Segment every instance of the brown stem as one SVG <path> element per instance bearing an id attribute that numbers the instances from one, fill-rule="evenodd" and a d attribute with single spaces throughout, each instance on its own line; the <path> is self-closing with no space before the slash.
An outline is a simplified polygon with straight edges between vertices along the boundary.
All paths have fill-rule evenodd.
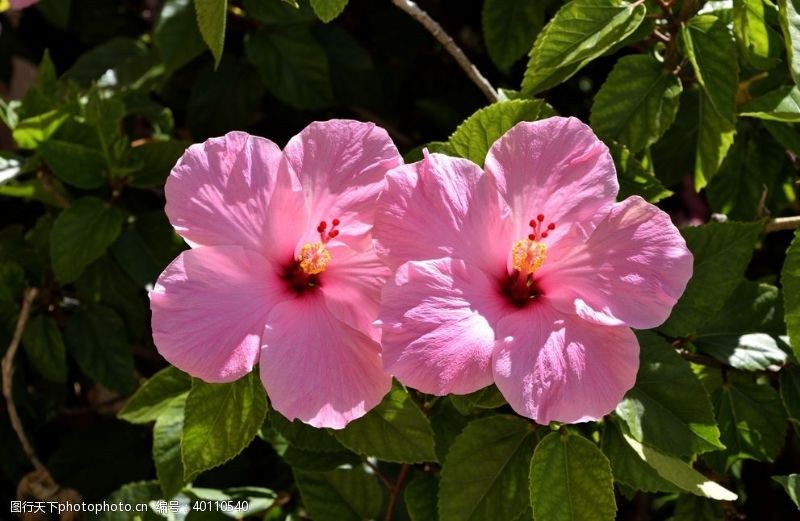
<path id="1" fill-rule="evenodd" d="M 411 16 L 426 28 L 442 45 L 447 51 L 456 61 L 475 85 L 481 90 L 490 102 L 495 102 L 500 99 L 496 90 L 477 68 L 467 57 L 449 34 L 444 31 L 440 24 L 433 19 L 412 0 L 392 0 L 393 4 Z"/>
<path id="2" fill-rule="evenodd" d="M 764 233 L 769 233 L 777 231 L 790 230 L 800 227 L 800 216 L 792 216 L 788 217 L 779 217 L 771 220 L 764 226 Z"/>
<path id="3" fill-rule="evenodd" d="M 36 454 L 26 435 L 15 405 L 12 393 L 12 382 L 14 370 L 14 358 L 19 346 L 25 327 L 30 315 L 32 304 L 38 293 L 38 288 L 30 288 L 25 291 L 21 308 L 12 339 L 5 355 L 2 360 L 2 370 L 3 382 L 2 389 L 6 402 L 10 421 L 26 455 L 36 470 L 49 476 L 48 472 Z"/>
<path id="4" fill-rule="evenodd" d="M 391 491 L 394 487 L 394 485 L 379 469 L 376 465 L 372 464 L 369 460 L 365 460 L 364 462 L 367 466 L 371 468 L 374 473 L 379 479 L 387 489 Z"/>
<path id="5" fill-rule="evenodd" d="M 392 520 L 395 507 L 399 494 L 403 487 L 407 478 L 410 468 L 409 464 L 404 464 L 401 468 L 396 481 L 390 492 L 390 495 L 385 516 L 383 521 L 390 521 Z"/>

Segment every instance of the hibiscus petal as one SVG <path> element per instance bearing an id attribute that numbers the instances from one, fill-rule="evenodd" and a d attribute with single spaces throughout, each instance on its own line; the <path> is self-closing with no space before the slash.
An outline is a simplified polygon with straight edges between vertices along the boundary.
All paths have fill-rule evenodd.
<path id="1" fill-rule="evenodd" d="M 288 165 L 298 178 L 310 211 L 310 223 L 340 219 L 340 239 L 346 242 L 369 231 L 374 220 L 375 200 L 385 185 L 385 174 L 391 168 L 402 164 L 402 158 L 385 130 L 371 123 L 364 123 L 351 120 L 331 120 L 312 123 L 289 141 L 284 150 L 284 156 Z M 312 242 L 319 239 L 314 236 L 314 230 L 309 230 L 304 242 Z"/>
<path id="2" fill-rule="evenodd" d="M 492 326 L 507 309 L 508 305 L 500 298 L 496 283 L 477 269 L 457 259 L 444 258 L 430 261 L 406 263 L 399 268 L 394 279 L 383 289 L 380 319 L 383 327 L 382 340 L 384 363 L 387 370 L 405 384 L 430 394 L 443 395 L 450 393 L 463 394 L 475 391 L 492 383 L 491 358 L 496 336 Z"/>
<path id="3" fill-rule="evenodd" d="M 235 380 L 251 371 L 258 357 L 261 336 L 269 310 L 286 295 L 285 286 L 266 259 L 253 251 L 237 246 L 199 247 L 182 252 L 160 275 L 150 296 L 154 342 L 162 356 L 181 370 L 209 382 L 227 382 Z"/>
<path id="4" fill-rule="evenodd" d="M 576 313 L 584 319 L 607 325 L 626 325 L 639 329 L 653 328 L 664 322 L 684 290 L 692 274 L 693 258 L 683 238 L 666 213 L 636 195 L 615 205 L 604 221 L 599 224 L 586 243 L 567 252 L 564 257 L 543 268 L 539 282 L 542 289 L 554 306 L 567 313 Z"/>
<path id="5" fill-rule="evenodd" d="M 320 297 L 314 295 L 278 304 L 271 312 L 263 335 L 260 373 L 273 407 L 290 420 L 297 418 L 313 426 L 337 429 L 345 427 L 349 422 L 362 416 L 378 404 L 391 387 L 391 377 L 383 371 L 379 345 L 367 336 L 336 319 L 328 310 Z"/>
<path id="6" fill-rule="evenodd" d="M 535 122 L 522 122 L 513 127 L 494 143 L 485 160 L 485 171 L 496 179 L 498 188 L 511 208 L 515 221 L 515 237 L 522 238 L 529 234 L 529 221 L 539 214 L 545 215 L 545 223 L 556 223 L 556 229 L 549 232 L 548 244 L 554 244 L 576 224 L 589 233 L 613 204 L 618 192 L 618 184 L 613 161 L 606 146 L 597 138 L 589 127 L 575 118 L 554 117 Z"/>
<path id="7" fill-rule="evenodd" d="M 374 234 L 379 254 L 387 264 L 394 268 L 408 261 L 453 257 L 460 258 L 490 272 L 504 269 L 512 239 L 507 207 L 500 197 L 491 178 L 484 175 L 481 169 L 472 162 L 443 155 L 426 153 L 422 161 L 393 169 L 387 176 L 387 187 L 379 199 Z"/>
<path id="8" fill-rule="evenodd" d="M 203 143 L 190 146 L 173 169 L 166 182 L 165 191 L 167 201 L 165 210 L 176 231 L 192 245 L 237 245 L 258 251 L 263 249 L 263 231 L 268 221 L 268 203 L 274 187 L 281 156 L 279 148 L 271 141 L 241 132 L 232 132 L 222 137 L 209 139 Z"/>
<path id="9" fill-rule="evenodd" d="M 367 334 L 374 340 L 380 341 L 380 330 L 372 325 L 378 314 L 381 289 L 391 274 L 390 270 L 379 260 L 372 248 L 362 251 L 357 251 L 333 240 L 329 247 L 332 259 L 326 270 L 321 276 L 320 290 L 324 297 L 325 303 L 332 314 L 346 324 Z"/>
<path id="10" fill-rule="evenodd" d="M 576 316 L 559 314 L 546 300 L 505 317 L 498 325 L 498 334 L 504 339 L 499 341 L 493 357 L 495 383 L 515 411 L 544 425 L 554 421 L 573 423 L 596 420 L 611 412 L 635 382 L 639 361 L 638 357 L 639 347 L 635 335 L 626 327 L 599 326 L 582 320 Z"/>

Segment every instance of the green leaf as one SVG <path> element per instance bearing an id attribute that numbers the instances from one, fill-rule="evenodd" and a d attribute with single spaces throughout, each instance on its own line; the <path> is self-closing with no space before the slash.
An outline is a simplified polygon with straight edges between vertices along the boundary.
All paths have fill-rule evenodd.
<path id="1" fill-rule="evenodd" d="M 682 297 L 673 309 L 671 316 L 660 329 L 671 336 L 687 336 L 693 333 L 720 310 L 728 297 L 737 287 L 756 245 L 763 223 L 759 222 L 745 223 L 727 222 L 725 223 L 712 223 L 701 226 L 685 228 L 681 231 L 694 257 L 693 275 Z"/>
<path id="2" fill-rule="evenodd" d="M 722 507 L 719 502 L 693 495 L 682 494 L 676 503 L 674 514 L 672 521 L 724 521 L 725 515 Z"/>
<path id="3" fill-rule="evenodd" d="M 183 393 L 180 397 L 169 402 L 169 406 L 159 415 L 153 428 L 153 446 L 152 453 L 158 479 L 165 497 L 170 498 L 176 495 L 182 488 L 184 484 L 184 472 L 181 451 L 181 440 L 184 422 L 184 410 L 187 394 Z"/>
<path id="4" fill-rule="evenodd" d="M 469 419 L 457 411 L 451 400 L 438 400 L 431 409 L 431 414 L 430 421 L 435 434 L 435 444 L 437 459 L 441 462 L 445 460 L 450 448 L 458 436 L 467 425 Z"/>
<path id="5" fill-rule="evenodd" d="M 537 35 L 544 25 L 545 8 L 549 2 L 545 1 L 513 0 L 488 0 L 483 3 L 482 16 L 482 28 L 488 53 L 493 62 L 501 69 L 508 69 L 530 49 Z"/>
<path id="6" fill-rule="evenodd" d="M 518 417 L 497 415 L 472 421 L 455 440 L 442 467 L 439 500 L 439 516 L 442 521 L 468 521 L 506 519 L 513 519 L 521 514 L 528 506 L 525 491 L 529 489 L 529 463 L 536 440 L 532 424 Z"/>
<path id="7" fill-rule="evenodd" d="M 50 139 L 39 146 L 39 152 L 56 177 L 68 184 L 79 188 L 86 189 L 98 188 L 105 183 L 106 160 L 101 152 L 83 145 Z"/>
<path id="8" fill-rule="evenodd" d="M 304 423 L 299 420 L 295 420 L 291 422 L 275 410 L 269 412 L 269 418 L 271 426 L 278 432 L 292 445 L 300 449 L 321 452 L 340 452 L 345 450 L 344 446 L 340 443 L 331 435 L 331 431 L 324 429 L 318 429 Z"/>
<path id="9" fill-rule="evenodd" d="M 630 55 L 619 60 L 596 95 L 592 108 L 591 125 L 599 137 L 608 143 L 616 141 L 626 146 L 635 153 L 656 142 L 666 131 L 672 123 L 677 113 L 679 99 L 682 89 L 680 80 L 665 69 L 665 65 L 649 55 Z"/>
<path id="10" fill-rule="evenodd" d="M 194 135 L 211 136 L 221 135 L 233 128 L 242 128 L 248 126 L 253 118 L 265 93 L 257 72 L 253 67 L 242 59 L 226 57 L 215 71 L 210 65 L 200 72 L 193 84 L 187 108 L 189 125 Z M 226 99 L 226 104 L 219 103 L 219 99 Z"/>
<path id="11" fill-rule="evenodd" d="M 68 321 L 65 330 L 65 341 L 66 345 L 82 370 L 95 381 L 113 390 L 124 394 L 130 392 L 135 382 L 132 348 L 127 340 L 122 319 L 111 309 L 100 306 L 92 306 L 76 312 Z"/>
<path id="12" fill-rule="evenodd" d="M 692 65 L 702 92 L 700 97 L 698 143 L 695 171 L 695 186 L 698 190 L 706 186 L 711 178 L 717 173 L 733 141 L 736 115 L 736 97 L 738 89 L 738 63 L 734 41 L 725 21 L 712 15 L 700 15 L 691 19 L 689 23 L 681 28 L 681 39 L 686 54 Z"/>
<path id="13" fill-rule="evenodd" d="M 380 404 L 363 417 L 349 423 L 345 429 L 333 432 L 336 439 L 346 447 L 362 455 L 373 456 L 384 461 L 411 463 L 418 463 L 428 461 L 437 461 L 434 445 L 434 434 L 429 421 L 402 386 L 395 384 L 393 388 Z"/>
<path id="14" fill-rule="evenodd" d="M 88 266 L 102 255 L 120 233 L 123 219 L 121 211 L 116 208 L 107 205 L 101 200 L 91 197 L 85 197 L 76 201 L 72 206 L 60 213 L 54 222 L 50 237 L 50 253 L 54 272 L 57 279 L 63 284 L 75 281 Z"/>
<path id="15" fill-rule="evenodd" d="M 782 485 L 786 492 L 794 503 L 800 509 L 800 474 L 791 474 L 786 476 L 773 476 L 773 480 Z"/>
<path id="16" fill-rule="evenodd" d="M 766 129 L 769 133 L 783 148 L 796 154 L 800 154 L 800 133 L 794 124 L 780 123 L 762 119 L 761 126 Z"/>
<path id="17" fill-rule="evenodd" d="M 140 481 L 126 484 L 114 492 L 106 498 L 106 503 L 113 504 L 133 505 L 144 504 L 146 505 L 153 501 L 164 499 L 157 481 Z M 110 510 L 101 512 L 95 517 L 100 521 L 164 521 L 165 518 L 155 513 L 155 511 L 148 508 L 147 512 L 141 513 L 137 513 L 127 512 L 123 510 Z"/>
<path id="18" fill-rule="evenodd" d="M 223 384 L 209 384 L 197 379 L 192 379 L 192 387 L 186 401 L 184 426 L 181 443 L 182 459 L 184 467 L 184 478 L 188 481 L 201 472 L 222 464 L 239 454 L 253 439 L 264 421 L 267 411 L 267 401 L 265 392 L 256 371 L 234 382 Z"/>
<path id="19" fill-rule="evenodd" d="M 776 339 L 764 333 L 750 333 L 739 336 L 733 335 L 706 336 L 702 342 L 697 342 L 697 346 L 702 346 L 702 350 L 729 365 L 738 369 L 750 371 L 776 370 L 786 363 L 787 355 L 779 346 Z"/>
<path id="20" fill-rule="evenodd" d="M 789 419 L 794 426 L 794 428 L 800 432 L 800 368 L 796 366 L 792 366 L 783 370 L 780 376 L 780 395 Z"/>
<path id="21" fill-rule="evenodd" d="M 216 66 L 218 67 L 222 57 L 225 37 L 227 9 L 227 0 L 194 0 L 196 14 L 197 20 L 197 24 L 203 39 L 214 57 Z"/>
<path id="22" fill-rule="evenodd" d="M 438 521 L 437 503 L 438 499 L 439 479 L 432 475 L 427 473 L 418 475 L 409 481 L 404 490 L 404 497 L 407 510 L 411 521 Z"/>
<path id="23" fill-rule="evenodd" d="M 679 488 L 660 476 L 653 468 L 640 458 L 636 452 L 626 442 L 619 427 L 616 422 L 607 422 L 602 437 L 602 450 L 610 462 L 614 480 L 630 487 L 638 491 L 653 492 L 678 492 Z"/>
<path id="24" fill-rule="evenodd" d="M 800 0 L 778 0 L 779 12 L 779 20 L 786 48 L 789 69 L 796 85 L 800 86 Z"/>
<path id="25" fill-rule="evenodd" d="M 654 203 L 672 195 L 672 191 L 668 190 L 654 174 L 625 147 L 613 144 L 609 148 L 615 163 L 620 189 L 618 195 L 618 200 L 623 200 L 632 195 L 638 195 L 650 202 Z"/>
<path id="26" fill-rule="evenodd" d="M 339 16 L 346 6 L 349 0 L 310 0 L 310 3 L 315 13 L 323 22 L 327 23 Z"/>
<path id="27" fill-rule="evenodd" d="M 83 302 L 101 304 L 106 305 L 118 312 L 124 320 L 126 328 L 130 337 L 138 341 L 151 340 L 147 316 L 143 299 L 142 288 L 133 283 L 125 274 L 111 256 L 106 255 L 93 263 L 75 283 L 78 298 Z"/>
<path id="28" fill-rule="evenodd" d="M 775 9 L 771 4 L 767 4 L 762 0 L 733 0 L 733 23 L 734 33 L 742 56 L 754 67 L 758 69 L 768 69 L 774 66 L 779 62 L 780 54 L 781 39 L 769 25 L 766 19 L 766 8 Z"/>
<path id="29" fill-rule="evenodd" d="M 721 468 L 726 468 L 735 461 L 742 458 L 764 461 L 773 461 L 783 446 L 787 425 L 787 416 L 778 393 L 768 385 L 761 385 L 749 382 L 724 385 L 714 393 L 713 400 L 721 433 L 721 439 L 728 449 L 720 453 L 706 455 L 707 459 L 715 463 Z"/>
<path id="30" fill-rule="evenodd" d="M 751 125 L 740 124 L 732 147 L 721 167 L 719 174 L 712 179 L 705 191 L 713 210 L 727 215 L 730 219 L 749 220 L 756 218 L 766 191 L 766 197 L 763 202 L 765 208 L 780 210 L 785 204 L 785 196 L 781 184 L 785 182 L 783 172 L 786 165 L 786 155 L 782 147 L 766 132 Z"/>
<path id="31" fill-rule="evenodd" d="M 530 497 L 535 519 L 551 521 L 593 521 L 614 520 L 617 508 L 614 495 L 613 480 L 609 461 L 595 444 L 580 436 L 553 432 L 544 438 L 537 447 L 530 466 Z"/>
<path id="32" fill-rule="evenodd" d="M 312 8 L 309 2 L 296 2 L 292 0 L 279 2 L 258 0 L 243 0 L 243 5 L 248 15 L 267 25 L 273 25 L 284 26 L 294 24 L 308 24 L 315 21 L 317 17 Z"/>
<path id="33" fill-rule="evenodd" d="M 795 86 L 784 86 L 763 95 L 750 101 L 743 106 L 740 111 L 740 115 L 743 116 L 782 122 L 800 122 L 800 89 Z"/>
<path id="34" fill-rule="evenodd" d="M 696 162 L 694 152 L 697 148 L 698 136 L 698 123 L 700 90 L 695 88 L 684 90 L 680 98 L 678 112 L 672 125 L 660 140 L 651 146 L 648 153 L 655 176 L 666 186 L 672 186 L 681 184 L 686 176 L 693 174 Z M 683 152 L 679 154 L 675 154 L 676 149 Z"/>
<path id="35" fill-rule="evenodd" d="M 22 340 L 23 347 L 29 360 L 36 370 L 46 378 L 56 382 L 65 382 L 67 375 L 66 350 L 60 329 L 51 317 L 43 315 L 37 315 L 30 319 L 26 326 Z"/>
<path id="36" fill-rule="evenodd" d="M 120 120 L 125 116 L 126 110 L 125 104 L 119 99 L 115 97 L 103 97 L 96 88 L 89 93 L 85 108 L 85 118 L 88 123 L 95 127 L 101 146 L 108 161 L 111 162 L 112 154 L 111 148 L 119 133 Z"/>
<path id="37" fill-rule="evenodd" d="M 126 228 L 112 246 L 112 254 L 129 276 L 142 287 L 154 283 L 165 265 L 158 262 L 148 244 L 139 232 L 133 228 Z"/>
<path id="38" fill-rule="evenodd" d="M 322 452 L 300 449 L 289 444 L 281 456 L 293 469 L 318 472 L 325 471 L 330 471 L 342 466 L 342 465 L 357 466 L 361 464 L 361 458 L 357 455 L 350 451 L 330 452 Z"/>
<path id="39" fill-rule="evenodd" d="M 506 400 L 495 385 L 493 384 L 467 395 L 451 395 L 450 400 L 456 408 L 461 414 L 468 415 L 478 409 L 493 409 L 501 407 L 506 404 Z"/>
<path id="40" fill-rule="evenodd" d="M 52 110 L 48 112 L 21 120 L 13 129 L 12 136 L 19 147 L 23 149 L 35 149 L 43 142 L 50 138 L 69 117 L 67 114 L 58 110 Z"/>
<path id="41" fill-rule="evenodd" d="M 785 316 L 787 330 L 794 353 L 797 358 L 800 358 L 800 229 L 798 229 L 791 244 L 786 253 L 786 259 L 783 266 L 781 274 L 781 283 L 783 287 Z"/>
<path id="42" fill-rule="evenodd" d="M 774 366 L 781 366 L 785 364 L 788 355 L 778 345 L 781 332 L 778 288 L 770 285 L 744 281 L 734 291 L 716 317 L 702 327 L 697 333 L 693 342 L 696 347 L 725 363 L 740 370 L 755 371 L 766 370 Z"/>
<path id="43" fill-rule="evenodd" d="M 131 154 L 135 161 L 140 162 L 142 166 L 132 174 L 130 182 L 131 186 L 140 187 L 163 186 L 170 171 L 190 144 L 183 141 L 170 140 L 149 142 L 131 149 Z"/>
<path id="44" fill-rule="evenodd" d="M 662 477 L 685 491 L 696 495 L 724 501 L 735 501 L 738 497 L 733 493 L 696 471 L 688 464 L 676 458 L 664 454 L 653 448 L 639 442 L 623 431 L 623 438 L 642 460 L 649 464 Z"/>
<path id="45" fill-rule="evenodd" d="M 268 27 L 249 33 L 245 45 L 245 54 L 249 61 L 255 65 L 264 83 L 273 95 L 285 103 L 299 109 L 313 110 L 326 107 L 334 102 L 328 60 L 324 48 L 313 36 L 309 28 L 305 26 L 296 25 L 289 27 Z"/>
<path id="46" fill-rule="evenodd" d="M 555 115 L 555 111 L 544 100 L 511 100 L 503 102 L 499 102 L 479 110 L 459 125 L 449 139 L 448 143 L 456 155 L 469 159 L 479 165 L 483 165 L 486 156 L 493 143 L 512 127 L 522 121 L 534 121 Z"/>
<path id="47" fill-rule="evenodd" d="M 38 73 L 34 84 L 27 91 L 22 100 L 22 105 L 19 110 L 27 115 L 40 114 L 53 109 L 58 109 L 62 102 L 55 67 L 50 56 L 49 50 L 45 50 L 44 54 L 40 63 Z M 9 123 L 9 127 L 13 129 L 15 125 Z M 11 103 L 7 106 L 11 109 Z"/>
<path id="48" fill-rule="evenodd" d="M 690 368 L 689 363 L 676 354 L 670 345 L 655 333 L 640 331 L 637 335 L 640 345 L 640 366 L 635 387 L 627 393 L 615 411 L 626 424 L 632 436 L 637 440 L 671 454 L 682 456 L 724 448 L 719 439 L 720 433 L 716 425 L 709 397 L 701 383 Z"/>
<path id="49" fill-rule="evenodd" d="M 602 55 L 635 31 L 644 19 L 646 8 L 640 4 L 630 4 L 617 0 L 572 0 L 564 5 L 548 23 L 538 37 L 530 53 L 530 59 L 523 79 L 521 91 L 523 95 L 530 96 L 550 88 L 569 78 L 589 62 Z"/>
<path id="50" fill-rule="evenodd" d="M 37 9 L 55 26 L 61 29 L 66 29 L 69 22 L 69 18 L 72 0 L 39 0 L 37 3 Z"/>
<path id="51" fill-rule="evenodd" d="M 149 48 L 143 42 L 129 38 L 114 38 L 92 48 L 80 56 L 74 63 L 71 68 L 64 73 L 64 77 L 75 81 L 82 86 L 87 87 L 96 81 L 102 87 L 116 88 L 133 86 L 145 76 L 156 63 L 155 57 Z"/>
<path id="52" fill-rule="evenodd" d="M 175 71 L 192 60 L 204 51 L 205 45 L 203 38 L 199 31 L 194 8 L 192 0 L 167 0 L 164 4 L 154 27 L 153 41 L 167 69 L 171 71 Z"/>
<path id="53" fill-rule="evenodd" d="M 218 502 L 233 502 L 234 507 L 239 506 L 245 507 L 233 512 L 209 512 L 204 515 L 196 511 L 185 518 L 192 521 L 209 519 L 225 521 L 231 518 L 240 519 L 248 519 L 259 514 L 264 514 L 277 503 L 278 496 L 273 490 L 261 487 L 246 486 L 229 488 L 223 490 L 193 487 L 184 489 L 183 493 L 191 499 Z M 264 519 L 271 519 L 267 515 Z M 260 520 L 263 517 L 255 517 Z"/>
<path id="54" fill-rule="evenodd" d="M 304 504 L 315 521 L 360 521 L 376 518 L 380 510 L 383 498 L 382 491 L 374 476 L 368 474 L 360 467 L 350 469 L 339 469 L 324 473 L 316 473 L 300 471 L 294 471 L 295 479 Z"/>
<path id="55" fill-rule="evenodd" d="M 191 377 L 175 368 L 170 366 L 155 374 L 142 385 L 118 413 L 119 418 L 132 423 L 147 423 L 156 420 L 170 408 L 173 402 L 178 401 L 183 402 L 185 397 L 191 389 Z"/>

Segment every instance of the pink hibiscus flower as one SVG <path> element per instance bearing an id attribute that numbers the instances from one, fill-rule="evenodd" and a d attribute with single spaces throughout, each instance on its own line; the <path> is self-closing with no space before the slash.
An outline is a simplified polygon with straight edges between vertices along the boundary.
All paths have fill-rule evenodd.
<path id="1" fill-rule="evenodd" d="M 403 162 L 387 133 L 376 125 L 344 120 L 334 120 L 310 125 L 289 141 L 283 152 L 273 142 L 237 131 L 190 147 L 174 168 L 166 183 L 166 213 L 177 232 L 193 247 L 179 255 L 162 273 L 150 295 L 154 341 L 160 353 L 173 365 L 208 382 L 230 382 L 248 374 L 259 361 L 261 378 L 274 408 L 290 419 L 298 418 L 317 427 L 341 428 L 377 405 L 390 388 L 391 378 L 383 371 L 379 343 L 380 331 L 373 326 L 379 307 L 380 290 L 390 273 L 373 252 L 371 234 L 376 198 L 385 185 L 385 172 Z"/>
<path id="2" fill-rule="evenodd" d="M 493 145 L 485 161 L 485 173 L 472 162 L 431 153 L 418 163 L 399 167 L 388 173 L 388 186 L 379 199 L 375 233 L 379 254 L 397 272 L 382 293 L 383 355 L 385 368 L 405 384 L 435 395 L 471 393 L 494 382 L 516 412 L 540 423 L 589 421 L 609 413 L 634 384 L 638 366 L 638 342 L 630 327 L 645 329 L 661 325 L 684 290 L 692 271 L 692 256 L 667 214 L 636 196 L 615 204 L 618 187 L 614 165 L 606 146 L 581 122 L 573 118 L 552 118 L 538 122 L 517 124 Z"/>

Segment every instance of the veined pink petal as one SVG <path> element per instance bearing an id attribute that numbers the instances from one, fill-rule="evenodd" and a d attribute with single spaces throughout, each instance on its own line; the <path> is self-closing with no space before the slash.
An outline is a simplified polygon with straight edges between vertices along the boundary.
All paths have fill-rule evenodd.
<path id="1" fill-rule="evenodd" d="M 497 328 L 500 339 L 493 357 L 495 383 L 515 411 L 544 425 L 554 421 L 573 423 L 596 420 L 612 411 L 627 391 L 634 385 L 639 364 L 637 339 L 628 327 L 598 326 L 572 315 L 565 315 L 552 308 L 548 302 L 542 301 L 503 318 Z"/>
<path id="2" fill-rule="evenodd" d="M 466 265 L 462 260 L 445 258 L 436 260 L 406 263 L 399 268 L 394 279 L 383 289 L 380 319 L 383 327 L 382 344 L 384 363 L 387 370 L 405 384 L 430 394 L 443 395 L 450 393 L 463 394 L 475 391 L 492 383 L 491 357 L 495 339 L 493 325 L 507 310 L 507 306 L 498 293 L 497 284 L 475 267 Z"/>
<path id="3" fill-rule="evenodd" d="M 267 211 L 268 220 L 264 225 L 261 235 L 261 249 L 267 257 L 277 264 L 282 265 L 290 264 L 304 244 L 302 238 L 311 230 L 315 229 L 318 223 L 310 222 L 310 212 L 303 192 L 293 172 L 285 168 L 280 168 L 276 178 L 275 186 L 270 199 Z M 316 242 L 320 240 L 318 235 L 309 242 Z"/>
<path id="4" fill-rule="evenodd" d="M 209 382 L 228 382 L 238 379 L 251 371 L 258 357 L 261 336 L 269 311 L 286 293 L 285 285 L 268 261 L 257 253 L 238 246 L 209 246 L 184 251 L 163 271 L 150 295 L 154 343 L 163 357 L 181 370 Z"/>
<path id="5" fill-rule="evenodd" d="M 503 270 L 513 240 L 507 207 L 499 196 L 491 178 L 472 162 L 443 155 L 426 153 L 422 161 L 393 169 L 387 176 L 387 188 L 379 198 L 374 234 L 379 255 L 389 265 L 394 268 L 410 260 L 434 259 L 444 257 L 458 257 L 491 273 Z"/>
<path id="6" fill-rule="evenodd" d="M 176 231 L 192 245 L 237 245 L 264 253 L 263 233 L 269 219 L 268 205 L 274 186 L 281 155 L 279 148 L 271 141 L 241 132 L 232 132 L 222 137 L 209 139 L 203 143 L 190 146 L 173 169 L 164 186 L 167 202 L 165 211 Z"/>
<path id="7" fill-rule="evenodd" d="M 332 120 L 324 122 L 313 122 L 289 141 L 284 150 L 284 157 L 288 165 L 298 178 L 310 211 L 310 224 L 325 221 L 330 225 L 333 218 L 341 220 L 339 240 L 352 245 L 371 229 L 374 220 L 375 200 L 385 185 L 385 175 L 390 168 L 402 164 L 402 159 L 385 130 L 371 123 L 365 123 L 349 120 Z M 303 238 L 303 243 L 318 240 L 312 227 Z"/>
<path id="8" fill-rule="evenodd" d="M 499 190 L 511 208 L 515 226 L 515 238 L 522 239 L 530 233 L 529 221 L 540 214 L 544 216 L 544 223 L 555 223 L 555 229 L 548 232 L 547 247 L 556 242 L 577 225 L 586 233 L 590 232 L 613 205 L 618 189 L 614 164 L 606 146 L 597 138 L 589 127 L 575 118 L 554 117 L 535 122 L 520 122 L 497 140 L 488 153 L 485 163 L 485 171 L 495 178 Z"/>
<path id="9" fill-rule="evenodd" d="M 313 426 L 340 429 L 361 416 L 378 404 L 391 387 L 391 377 L 383 371 L 379 345 L 364 334 L 348 326 L 333 316 L 318 295 L 310 295 L 279 304 L 271 312 L 263 336 L 263 344 L 260 362 L 260 375 L 273 407 L 290 420 L 297 418 Z"/>
<path id="10" fill-rule="evenodd" d="M 359 252 L 337 241 L 332 241 L 329 248 L 332 259 L 321 279 L 320 291 L 330 312 L 340 320 L 366 334 L 376 341 L 380 341 L 380 329 L 372 325 L 378 314 L 381 288 L 392 273 L 378 258 L 372 248 Z"/>
<path id="11" fill-rule="evenodd" d="M 575 313 L 587 320 L 606 325 L 626 325 L 640 329 L 654 328 L 664 322 L 684 290 L 692 274 L 693 258 L 682 237 L 667 214 L 637 196 L 633 196 L 613 206 L 612 210 L 594 231 L 586 243 L 567 252 L 564 257 L 543 267 L 540 274 L 539 283 L 548 299 L 560 310 L 567 313 Z"/>

